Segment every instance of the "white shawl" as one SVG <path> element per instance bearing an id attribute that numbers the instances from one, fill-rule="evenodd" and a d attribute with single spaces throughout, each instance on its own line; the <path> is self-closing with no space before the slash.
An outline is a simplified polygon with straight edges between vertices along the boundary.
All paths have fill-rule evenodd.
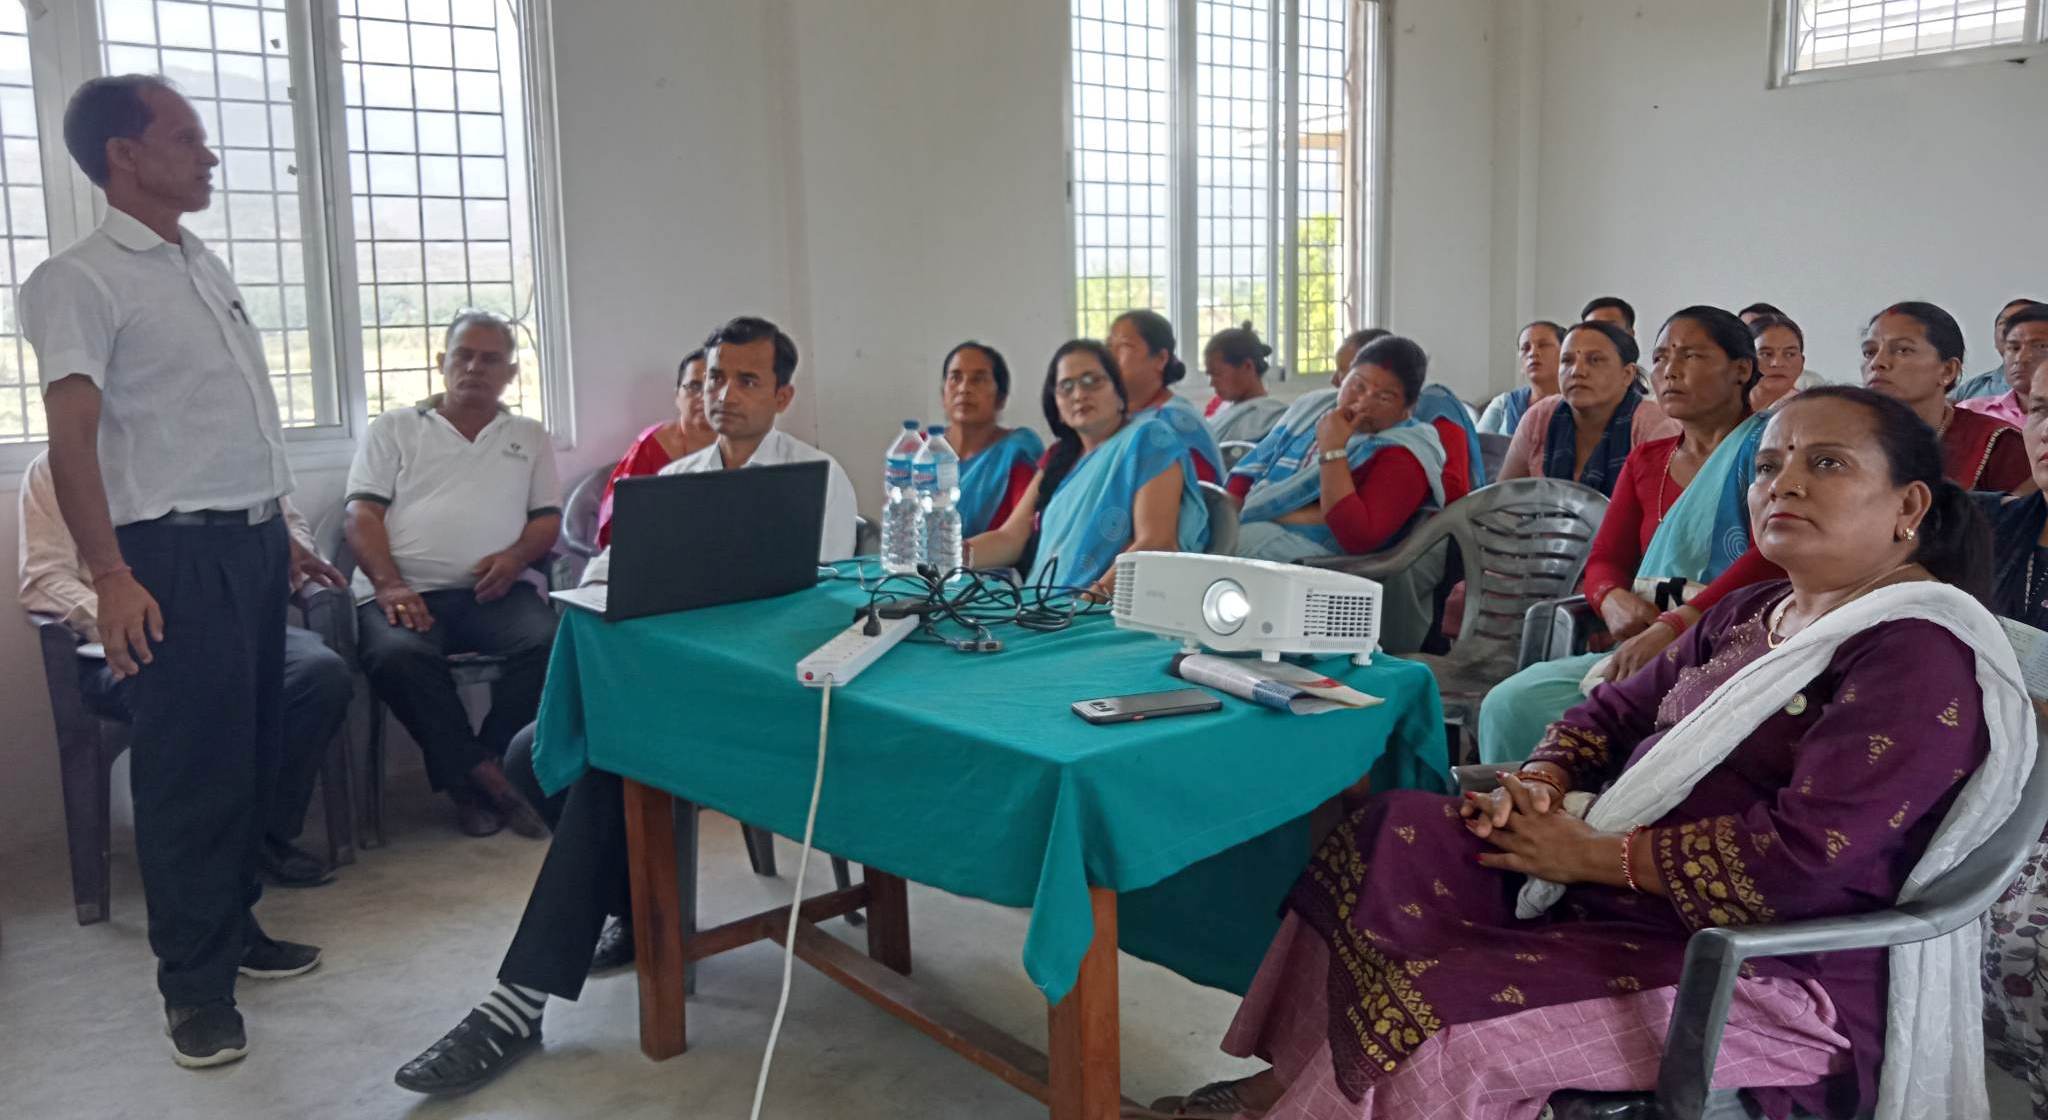
<path id="1" fill-rule="evenodd" d="M 1601 831 L 1614 832 L 1660 820 L 1759 726 L 1825 669 L 1844 640 L 1885 621 L 1918 618 L 1941 624 L 1974 650 L 1990 744 L 1989 756 L 1965 785 L 1898 896 L 1908 902 L 1987 839 L 2014 811 L 2036 750 L 2035 721 L 2014 653 L 2001 626 L 1979 602 L 1947 584 L 1922 581 L 1897 584 L 1874 591 L 1824 616 L 1778 648 L 1741 669 L 1671 730 L 1594 803 L 1584 819 Z M 1984 1083 L 1979 965 L 1980 927 L 1974 921 L 1939 939 L 1891 948 L 1885 1060 L 1880 1078 L 1877 1120 L 1985 1120 L 1989 1114 Z M 1518 915 L 1536 917 L 1564 893 L 1560 885 L 1532 878 L 1520 892 Z"/>

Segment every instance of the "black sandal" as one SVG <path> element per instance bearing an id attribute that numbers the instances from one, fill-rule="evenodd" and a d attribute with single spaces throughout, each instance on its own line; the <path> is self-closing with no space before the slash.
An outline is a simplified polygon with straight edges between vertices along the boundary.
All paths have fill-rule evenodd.
<path id="1" fill-rule="evenodd" d="M 1190 1120 L 1229 1120 L 1247 1109 L 1236 1087 L 1245 1079 L 1208 1083 L 1184 1097 L 1167 1097 L 1154 1101 L 1149 1109 L 1125 1109 L 1123 1115 L 1128 1120 L 1176 1120 L 1181 1117 Z"/>
<path id="2" fill-rule="evenodd" d="M 429 1095 L 454 1095 L 469 1092 L 487 1083 L 519 1059 L 541 1047 L 541 1031 L 538 1022 L 531 1035 L 523 1038 L 502 1029 L 481 1009 L 472 1009 L 461 1022 L 426 1050 L 400 1068 L 395 1077 L 396 1084 L 408 1090 Z"/>

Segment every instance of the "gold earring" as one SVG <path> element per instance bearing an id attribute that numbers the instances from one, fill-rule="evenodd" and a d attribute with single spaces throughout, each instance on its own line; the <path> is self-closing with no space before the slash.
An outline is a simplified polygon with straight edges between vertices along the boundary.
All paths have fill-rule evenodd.
<path id="1" fill-rule="evenodd" d="M 1917 529 L 1909 527 L 1895 533 L 1895 541 L 1911 542 L 1917 538 Z"/>

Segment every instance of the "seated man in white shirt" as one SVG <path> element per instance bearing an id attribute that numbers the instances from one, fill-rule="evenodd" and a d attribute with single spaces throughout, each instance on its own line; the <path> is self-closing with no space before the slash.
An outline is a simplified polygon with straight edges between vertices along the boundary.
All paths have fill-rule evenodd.
<path id="1" fill-rule="evenodd" d="M 423 749 L 432 786 L 455 801 L 461 831 L 483 837 L 508 824 L 522 836 L 545 836 L 545 825 L 506 780 L 499 762 L 512 735 L 536 716 L 556 623 L 556 613 L 522 573 L 551 552 L 560 527 L 558 484 L 550 438 L 538 420 L 514 415 L 499 400 L 518 372 L 512 324 L 490 313 L 470 311 L 451 323 L 439 362 L 446 390 L 414 407 L 389 411 L 373 420 L 349 474 L 345 531 L 355 558 L 359 656 L 372 685 Z M 446 658 L 465 652 L 504 658 L 488 717 L 473 733 Z"/>
<path id="2" fill-rule="evenodd" d="M 819 559 L 821 563 L 852 556 L 858 515 L 855 492 L 848 476 L 830 455 L 774 427 L 777 416 L 786 411 L 796 394 L 793 378 L 798 359 L 793 341 L 771 322 L 755 317 L 738 317 L 721 326 L 705 343 L 708 363 L 705 390 L 707 413 L 718 435 L 713 444 L 663 467 L 658 474 L 700 473 L 745 467 L 823 461 L 829 466 Z M 608 580 L 609 548 L 588 565 L 581 580 L 584 585 L 603 583 Z"/>
<path id="3" fill-rule="evenodd" d="M 499 970 L 497 987 L 454 1028 L 397 1072 L 396 1083 L 415 1092 L 440 1095 L 465 1092 L 484 1084 L 515 1061 L 540 1047 L 543 1006 L 550 995 L 575 1000 L 588 973 L 631 962 L 634 952 L 628 908 L 626 835 L 620 778 L 592 769 L 548 806 L 557 828 L 520 924 Z M 824 459 L 829 466 L 820 561 L 846 558 L 854 549 L 854 489 L 832 457 L 774 429 L 774 419 L 794 398 L 793 376 L 798 358 L 794 343 L 771 322 L 743 316 L 726 323 L 708 339 L 707 408 L 719 438 L 715 444 L 664 469 L 664 474 Z M 506 762 L 515 781 L 531 782 L 532 727 L 520 733 Z M 603 582 L 608 556 L 601 554 L 585 573 L 584 583 Z"/>
<path id="4" fill-rule="evenodd" d="M 332 880 L 333 873 L 322 860 L 294 845 L 303 828 L 322 759 L 343 721 L 352 691 L 352 672 L 344 660 L 308 629 L 286 626 L 283 665 L 283 758 L 273 787 L 268 791 L 264 834 L 259 851 L 259 870 L 268 882 L 284 887 L 316 887 Z M 58 617 L 86 642 L 98 642 L 98 598 L 86 563 L 60 514 L 47 451 L 32 459 L 20 483 L 18 538 L 20 574 L 19 600 L 24 610 Z M 135 677 L 120 678 L 104 659 L 80 659 L 80 688 L 87 703 L 99 716 L 132 722 Z M 308 553 L 318 554 L 310 528 L 286 498 L 279 501 L 289 533 Z M 290 582 L 295 595 L 307 577 L 294 570 Z"/>

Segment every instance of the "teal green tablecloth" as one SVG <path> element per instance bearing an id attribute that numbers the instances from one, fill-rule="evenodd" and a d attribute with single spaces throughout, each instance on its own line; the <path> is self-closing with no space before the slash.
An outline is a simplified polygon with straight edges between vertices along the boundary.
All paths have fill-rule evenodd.
<path id="1" fill-rule="evenodd" d="M 1332 659 L 1321 667 L 1389 702 L 1369 709 L 1298 718 L 1225 697 L 1223 712 L 1133 724 L 1090 726 L 1068 710 L 1074 700 L 1182 686 L 1165 671 L 1175 646 L 1094 615 L 1052 635 L 1003 628 L 1004 652 L 966 655 L 932 644 L 904 643 L 833 695 L 827 771 L 815 836 L 820 849 L 950 892 L 1032 910 L 1023 965 L 1050 1002 L 1064 997 L 1092 940 L 1089 884 L 1130 892 L 1120 902 L 1121 945 L 1199 981 L 1242 991 L 1277 925 L 1276 908 L 1308 854 L 1305 815 L 1370 770 L 1375 786 L 1441 787 L 1442 719 L 1435 683 L 1424 667 L 1383 655 L 1363 670 Z M 540 716 L 536 765 L 543 786 L 558 791 L 590 767 L 616 773 L 786 835 L 801 835 L 815 765 L 820 694 L 795 682 L 794 663 L 845 626 L 866 596 L 847 583 L 783 597 L 620 623 L 569 610 L 557 635 Z"/>

